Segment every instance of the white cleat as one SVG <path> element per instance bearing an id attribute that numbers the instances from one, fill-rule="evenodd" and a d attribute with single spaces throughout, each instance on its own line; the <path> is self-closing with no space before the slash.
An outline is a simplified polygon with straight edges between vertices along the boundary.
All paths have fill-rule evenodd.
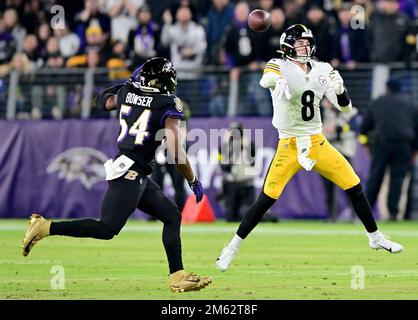
<path id="1" fill-rule="evenodd" d="M 230 264 L 237 253 L 238 252 L 238 248 L 233 247 L 229 245 L 226 245 L 219 256 L 216 261 L 216 267 L 219 271 L 223 272 L 227 270 Z"/>
<path id="2" fill-rule="evenodd" d="M 369 237 L 369 246 L 373 249 L 377 250 L 382 249 L 386 250 L 391 253 L 399 253 L 404 250 L 402 245 L 392 241 L 388 240 L 390 238 L 379 231 L 376 232 L 378 232 L 376 236 L 372 239 L 373 238 Z"/>

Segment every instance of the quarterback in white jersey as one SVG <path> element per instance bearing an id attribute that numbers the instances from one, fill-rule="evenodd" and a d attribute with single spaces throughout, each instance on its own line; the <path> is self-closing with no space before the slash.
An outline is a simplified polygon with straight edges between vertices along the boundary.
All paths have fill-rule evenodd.
<path id="1" fill-rule="evenodd" d="M 247 211 L 234 237 L 222 251 L 216 262 L 217 269 L 223 272 L 227 269 L 238 251 L 241 243 L 261 220 L 262 217 L 280 196 L 288 181 L 302 168 L 308 171 L 314 170 L 337 185 L 346 192 L 356 213 L 359 217 L 366 229 L 370 247 L 374 249 L 384 249 L 392 253 L 397 253 L 403 251 L 403 246 L 386 238 L 378 229 L 369 204 L 361 186 L 360 179 L 344 156 L 331 145 L 322 133 L 322 125 L 319 107 L 321 100 L 324 96 L 329 99 L 336 108 L 343 112 L 350 111 L 352 107 L 350 98 L 344 87 L 343 80 L 338 71 L 334 70 L 329 63 L 319 62 L 312 59 L 316 46 L 312 32 L 305 25 L 297 24 L 289 27 L 281 36 L 279 51 L 282 57 L 272 59 L 267 63 L 260 81 L 261 86 L 270 90 L 272 97 L 274 111 L 272 124 L 279 131 L 279 140 L 276 153 L 271 163 L 264 182 L 263 189 L 256 200 Z"/>
<path id="2" fill-rule="evenodd" d="M 332 85 L 335 80 L 342 81 L 336 71 L 332 72 L 333 78 L 329 75 L 333 70 L 330 64 L 311 60 L 308 64 L 309 72 L 305 72 L 300 66 L 290 60 L 276 59 L 272 59 L 267 63 L 264 75 L 260 81 L 260 85 L 271 90 L 273 105 L 273 126 L 278 129 L 280 138 L 318 134 L 322 132 L 322 126 L 319 106 L 321 101 L 324 96 L 330 100 L 340 111 L 351 111 L 351 102 L 346 106 L 340 106 L 337 100 L 337 96 Z M 302 39 L 298 41 L 304 44 L 307 40 Z"/>

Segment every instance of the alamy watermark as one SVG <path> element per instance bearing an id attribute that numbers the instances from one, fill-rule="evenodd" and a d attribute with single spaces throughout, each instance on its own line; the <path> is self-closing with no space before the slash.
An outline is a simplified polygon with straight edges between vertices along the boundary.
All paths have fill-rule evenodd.
<path id="1" fill-rule="evenodd" d="M 54 5 L 53 7 L 52 5 L 50 12 L 51 14 L 55 14 L 52 18 L 50 24 L 51 28 L 54 30 L 61 29 L 65 29 L 65 10 L 63 6 L 59 5 Z"/>
<path id="2" fill-rule="evenodd" d="M 352 277 L 351 280 L 351 288 L 354 290 L 365 289 L 365 270 L 363 266 L 359 265 L 354 265 L 353 267 L 352 265 L 351 272 Z"/>
<path id="3" fill-rule="evenodd" d="M 159 159 L 163 158 L 165 163 L 172 164 L 186 164 L 186 157 L 192 164 L 213 164 L 237 166 L 241 166 L 244 175 L 256 175 L 260 173 L 262 169 L 262 163 L 256 160 L 261 157 L 255 153 L 262 151 L 264 146 L 263 135 L 264 131 L 262 128 L 252 129 L 214 129 L 204 130 L 199 128 L 195 128 L 188 131 L 185 137 L 180 134 L 176 139 L 174 131 L 167 129 L 158 130 L 155 136 L 156 141 L 161 142 L 160 146 L 156 149 L 155 158 Z M 174 141 L 179 141 L 178 145 L 173 145 Z M 187 153 L 183 151 L 185 148 L 187 144 Z M 203 149 L 207 153 L 202 153 Z M 162 158 L 161 154 L 165 155 Z"/>
<path id="4" fill-rule="evenodd" d="M 365 29 L 365 10 L 363 6 L 359 5 L 353 5 L 350 10 L 352 17 L 350 23 L 351 28 L 355 30 L 360 29 Z"/>
<path id="5" fill-rule="evenodd" d="M 50 273 L 53 274 L 50 281 L 50 285 L 53 290 L 61 290 L 65 289 L 65 271 L 63 266 L 61 265 L 55 265 L 50 269 Z"/>

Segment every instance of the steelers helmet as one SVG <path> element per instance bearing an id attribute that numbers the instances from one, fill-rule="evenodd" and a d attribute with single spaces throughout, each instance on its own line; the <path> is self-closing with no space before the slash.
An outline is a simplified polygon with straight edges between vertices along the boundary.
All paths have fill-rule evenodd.
<path id="1" fill-rule="evenodd" d="M 177 84 L 177 79 L 176 70 L 173 65 L 168 59 L 160 57 L 156 57 L 148 60 L 142 65 L 135 70 L 132 74 L 129 80 L 135 87 L 139 87 L 142 91 L 152 93 L 173 94 L 176 88 Z"/>
<path id="2" fill-rule="evenodd" d="M 307 63 L 311 58 L 314 54 L 316 49 L 316 43 L 311 30 L 302 24 L 295 24 L 286 29 L 280 38 L 280 48 L 277 52 L 281 53 L 284 58 L 300 62 L 301 63 Z M 309 43 L 310 50 L 304 55 L 298 55 L 295 45 L 296 40 L 300 39 L 308 39 Z"/>

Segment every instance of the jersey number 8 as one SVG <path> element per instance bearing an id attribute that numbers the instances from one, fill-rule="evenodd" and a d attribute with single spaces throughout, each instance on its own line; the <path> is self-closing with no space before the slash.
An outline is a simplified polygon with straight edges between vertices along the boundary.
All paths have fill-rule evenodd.
<path id="1" fill-rule="evenodd" d="M 303 120 L 305 121 L 309 121 L 313 119 L 314 115 L 314 92 L 310 90 L 303 92 L 302 96 L 301 97 L 301 101 L 303 106 L 301 110 L 301 115 Z"/>

